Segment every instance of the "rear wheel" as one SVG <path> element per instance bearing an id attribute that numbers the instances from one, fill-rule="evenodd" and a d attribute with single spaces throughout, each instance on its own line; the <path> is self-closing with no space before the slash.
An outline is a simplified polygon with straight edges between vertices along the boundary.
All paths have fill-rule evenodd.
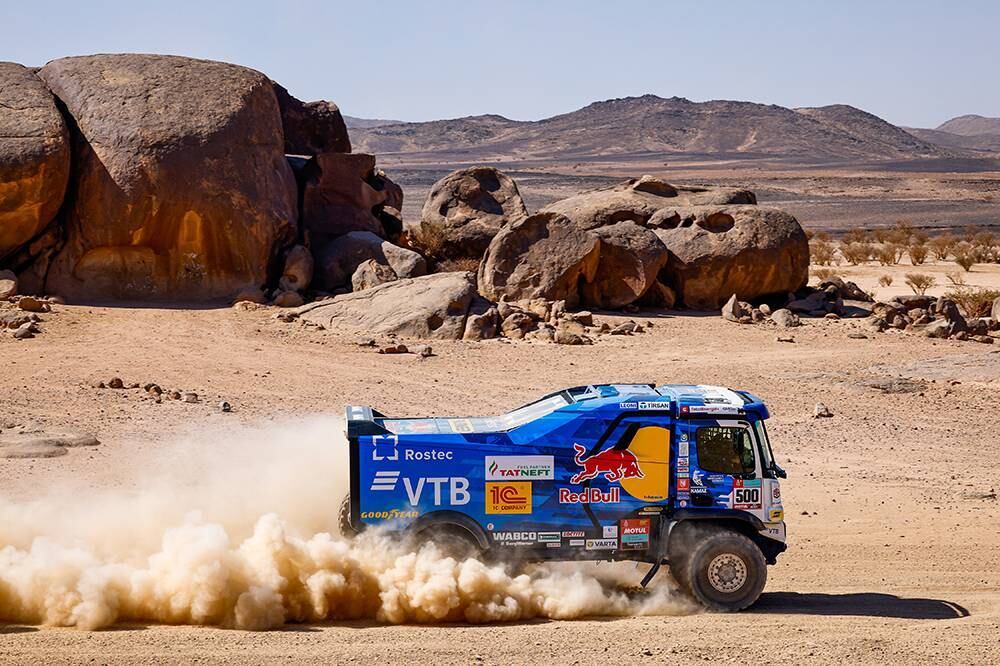
<path id="1" fill-rule="evenodd" d="M 686 556 L 679 581 L 697 600 L 710 609 L 725 612 L 743 610 L 757 601 L 766 583 L 766 562 L 760 549 L 746 536 L 729 530 L 717 529 L 705 532 Z"/>
<path id="2" fill-rule="evenodd" d="M 339 508 L 338 519 L 338 525 L 341 535 L 346 538 L 351 538 L 357 535 L 357 530 L 355 530 L 350 521 L 351 517 L 351 511 L 350 494 L 343 498 Z"/>
<path id="3" fill-rule="evenodd" d="M 414 537 L 418 544 L 433 542 L 444 556 L 460 560 L 477 557 L 481 554 L 481 549 L 471 533 L 467 530 L 457 525 L 432 525 L 417 532 Z"/>

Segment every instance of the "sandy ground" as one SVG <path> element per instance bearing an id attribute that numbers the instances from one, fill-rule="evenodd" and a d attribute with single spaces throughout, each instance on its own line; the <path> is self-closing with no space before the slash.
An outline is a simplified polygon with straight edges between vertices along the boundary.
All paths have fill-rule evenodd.
<path id="1" fill-rule="evenodd" d="M 97 433 L 103 444 L 53 459 L 0 460 L 0 495 L 20 501 L 43 497 L 54 484 L 70 478 L 96 490 L 121 484 L 120 472 L 183 430 L 207 425 L 265 423 L 272 418 L 341 411 L 346 403 L 368 403 L 391 415 L 497 413 L 559 387 L 611 381 L 716 383 L 748 389 L 766 398 L 773 415 L 770 427 L 778 459 L 790 475 L 782 487 L 789 527 L 789 551 L 779 558 L 760 602 L 750 612 L 466 625 L 384 625 L 368 621 L 291 626 L 279 631 L 255 632 L 191 626 L 127 625 L 100 632 L 0 623 L 0 663 L 290 662 L 359 663 L 606 663 L 610 660 L 655 663 L 745 662 L 826 663 L 997 663 L 1000 659 L 1000 510 L 995 460 L 1000 440 L 1000 346 L 924 339 L 893 331 L 858 340 L 846 336 L 864 325 L 848 321 L 810 321 L 793 332 L 795 343 L 777 342 L 774 327 L 733 325 L 715 317 L 642 315 L 654 328 L 634 337 L 606 337 L 590 348 L 526 343 L 434 343 L 435 357 L 385 356 L 354 345 L 351 338 L 274 321 L 271 310 L 58 307 L 44 318 L 42 335 L 22 342 L 0 335 L 0 417 L 9 425 L 31 421 L 45 428 L 83 428 Z M 154 403 L 135 391 L 99 390 L 90 384 L 113 377 L 198 391 L 201 404 Z M 835 412 L 833 419 L 812 419 L 814 404 L 823 402 Z M 233 413 L 219 414 L 216 402 L 231 401 Z M 879 275 L 879 267 L 856 270 L 865 276 Z"/>

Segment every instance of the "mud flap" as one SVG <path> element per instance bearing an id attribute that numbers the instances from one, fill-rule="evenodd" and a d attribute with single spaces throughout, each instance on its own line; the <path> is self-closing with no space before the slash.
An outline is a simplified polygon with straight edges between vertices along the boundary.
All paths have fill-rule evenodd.
<path id="1" fill-rule="evenodd" d="M 655 560 L 650 569 L 643 578 L 640 583 L 642 588 L 646 588 L 651 580 L 653 579 L 660 569 L 666 557 L 671 533 L 677 522 L 672 520 L 667 524 L 666 529 L 664 534 L 664 524 L 665 518 L 663 514 L 659 516 L 660 524 L 657 532 L 658 537 Z"/>

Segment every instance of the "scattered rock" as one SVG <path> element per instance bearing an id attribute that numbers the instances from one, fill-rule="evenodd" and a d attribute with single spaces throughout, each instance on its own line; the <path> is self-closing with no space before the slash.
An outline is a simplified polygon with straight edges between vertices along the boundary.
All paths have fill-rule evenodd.
<path id="1" fill-rule="evenodd" d="M 383 354 L 407 354 L 409 351 L 406 345 L 400 343 L 396 344 L 386 345 L 378 348 L 376 353 Z"/>
<path id="2" fill-rule="evenodd" d="M 158 385 L 154 383 L 148 383 L 144 386 L 144 390 L 149 394 L 158 396 L 162 394 L 163 392 L 162 388 Z"/>
<path id="3" fill-rule="evenodd" d="M 788 343 L 795 343 L 794 337 L 790 336 L 779 336 L 775 337 L 777 342 Z"/>
<path id="4" fill-rule="evenodd" d="M 364 347 L 373 347 L 377 344 L 374 338 L 360 338 L 355 341 L 356 345 Z"/>
<path id="5" fill-rule="evenodd" d="M 499 317 L 497 308 L 490 306 L 486 311 L 479 314 L 471 312 L 468 316 L 463 337 L 464 340 L 478 341 L 491 339 L 496 337 Z"/>
<path id="6" fill-rule="evenodd" d="M 0 300 L 5 300 L 17 294 L 18 286 L 17 277 L 12 271 L 6 270 L 0 270 Z"/>
<path id="7" fill-rule="evenodd" d="M 107 387 L 111 389 L 124 389 L 125 387 L 123 380 L 119 377 L 112 377 L 107 383 Z"/>
<path id="8" fill-rule="evenodd" d="M 14 331 L 13 336 L 16 339 L 26 339 L 33 338 L 35 334 L 38 330 L 37 325 L 33 322 L 29 321 L 20 326 Z"/>
<path id="9" fill-rule="evenodd" d="M 272 304 L 279 307 L 290 308 L 299 307 L 304 304 L 304 300 L 301 294 L 295 291 L 281 291 L 273 299 Z"/>
<path id="10" fill-rule="evenodd" d="M 801 325 L 801 321 L 798 316 L 788 309 L 782 309 L 774 311 L 771 315 L 771 320 L 775 322 L 777 325 L 788 328 L 791 327 L 796 327 Z"/>
<path id="11" fill-rule="evenodd" d="M 994 344 L 995 338 L 988 335 L 974 335 L 969 338 L 976 342 L 984 344 Z"/>
<path id="12" fill-rule="evenodd" d="M 833 413 L 827 406 L 822 403 L 817 403 L 814 408 L 814 418 L 828 418 L 833 417 Z"/>
<path id="13" fill-rule="evenodd" d="M 220 412 L 227 413 L 231 412 L 232 408 L 231 404 L 227 401 L 221 401 L 219 404 L 219 408 Z"/>
<path id="14" fill-rule="evenodd" d="M 557 329 L 554 334 L 554 340 L 557 344 L 570 345 L 581 345 L 592 344 L 591 340 L 585 336 L 562 329 Z"/>
<path id="15" fill-rule="evenodd" d="M 369 259 L 359 264 L 351 278 L 352 290 L 356 292 L 367 289 L 396 280 L 398 277 L 391 267 L 385 264 L 380 263 L 373 259 Z"/>
<path id="16" fill-rule="evenodd" d="M 854 331 L 847 334 L 847 337 L 851 339 L 868 339 L 867 335 L 861 332 Z"/>
<path id="17" fill-rule="evenodd" d="M 258 287 L 247 287 L 240 290 L 234 298 L 233 301 L 233 306 L 242 303 L 264 304 L 267 300 L 266 296 L 263 291 Z"/>
<path id="18" fill-rule="evenodd" d="M 725 320 L 738 323 L 745 313 L 741 304 L 738 300 L 735 292 L 722 307 L 721 311 L 721 315 Z"/>
<path id="19" fill-rule="evenodd" d="M 28 312 L 39 313 L 47 312 L 50 310 L 50 306 L 45 302 L 39 299 L 29 296 L 21 296 L 16 303 L 21 310 Z"/>
<path id="20" fill-rule="evenodd" d="M 883 393 L 894 394 L 917 393 L 927 389 L 927 383 L 904 378 L 878 378 L 857 382 L 859 387 L 878 390 Z"/>
<path id="21" fill-rule="evenodd" d="M 197 393 L 193 392 L 184 392 L 182 396 L 183 402 L 191 404 L 198 403 L 199 401 L 199 397 Z"/>
<path id="22" fill-rule="evenodd" d="M 614 327 L 610 331 L 610 335 L 630 335 L 636 332 L 636 323 L 632 321 L 624 322 Z"/>
<path id="23" fill-rule="evenodd" d="M 825 315 L 824 318 L 828 320 L 832 320 L 836 321 L 841 319 L 840 315 L 834 312 L 830 312 Z"/>
<path id="24" fill-rule="evenodd" d="M 425 358 L 433 356 L 433 351 L 431 346 L 427 345 L 418 345 L 409 349 L 410 353 L 412 353 Z"/>
<path id="25" fill-rule="evenodd" d="M 589 311 L 585 310 L 584 311 L 574 312 L 566 312 L 563 316 L 564 319 L 576 322 L 584 326 L 594 326 L 593 314 Z"/>
<path id="26" fill-rule="evenodd" d="M 512 313 L 504 319 L 501 325 L 501 330 L 504 336 L 511 339 L 520 339 L 524 337 L 526 333 L 535 329 L 537 323 L 535 319 L 523 312 L 518 311 Z"/>
<path id="27" fill-rule="evenodd" d="M 180 400 L 182 396 L 180 392 L 176 390 L 174 390 L 170 392 L 168 397 L 172 400 Z"/>
<path id="28" fill-rule="evenodd" d="M 314 269 L 314 260 L 310 251 L 302 245 L 295 245 L 286 253 L 283 274 L 279 281 L 279 288 L 284 291 L 295 291 L 300 292 L 307 288 L 312 280 Z"/>

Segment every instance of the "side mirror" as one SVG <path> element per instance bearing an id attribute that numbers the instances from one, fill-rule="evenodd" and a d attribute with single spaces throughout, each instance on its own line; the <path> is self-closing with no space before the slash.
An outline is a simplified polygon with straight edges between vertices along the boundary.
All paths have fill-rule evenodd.
<path id="1" fill-rule="evenodd" d="M 787 479 L 787 472 L 781 468 L 776 464 L 775 464 L 773 468 L 776 476 L 782 479 Z"/>

